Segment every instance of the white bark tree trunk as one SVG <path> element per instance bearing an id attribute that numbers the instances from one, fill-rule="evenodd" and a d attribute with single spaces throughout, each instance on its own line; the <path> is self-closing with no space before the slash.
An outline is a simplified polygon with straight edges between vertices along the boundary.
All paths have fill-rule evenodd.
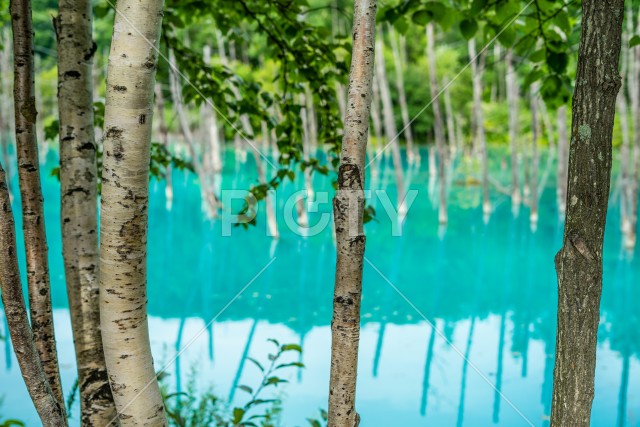
<path id="1" fill-rule="evenodd" d="M 101 217 L 100 252 L 100 305 L 103 342 L 110 383 L 119 417 L 122 426 L 167 426 L 164 408 L 154 368 L 149 339 L 146 282 L 150 144 L 151 140 L 155 77 L 161 28 L 163 0 L 119 0 L 117 4 L 107 77 Z"/>
<path id="2" fill-rule="evenodd" d="M 163 146 L 168 150 L 169 148 L 169 131 L 166 123 L 165 114 L 165 101 L 160 84 L 157 84 L 155 90 L 156 106 L 159 126 L 158 129 Z M 170 163 L 166 168 L 165 187 L 165 192 L 166 206 L 167 210 L 171 210 L 173 198 L 172 167 Z"/>
<path id="3" fill-rule="evenodd" d="M 353 42 L 348 101 L 338 181 L 339 188 L 333 203 L 337 248 L 337 259 L 333 305 L 331 367 L 329 397 L 328 427 L 358 427 L 359 417 L 355 408 L 356 382 L 360 325 L 360 312 L 365 239 L 363 227 L 365 163 L 368 134 L 375 50 L 375 26 L 376 0 L 355 0 L 353 26 Z"/>
<path id="4" fill-rule="evenodd" d="M 92 39 L 92 13 L 91 2 L 87 0 L 60 0 L 58 17 L 54 19 L 58 48 L 58 89 L 60 141 L 61 225 L 67 289 L 76 352 L 81 409 L 81 421 L 83 426 L 100 426 L 108 424 L 116 415 L 105 363 L 100 328 L 98 268 L 99 264 L 97 225 L 97 171 L 93 103 L 93 57 L 97 47 Z"/>
<path id="5" fill-rule="evenodd" d="M 538 151 L 538 142 L 540 134 L 539 101 L 539 94 L 540 86 L 538 82 L 532 83 L 531 90 L 530 99 L 532 136 L 531 141 L 531 186 L 530 209 L 530 223 L 533 230 L 537 227 L 538 219 L 538 169 L 539 164 Z"/>

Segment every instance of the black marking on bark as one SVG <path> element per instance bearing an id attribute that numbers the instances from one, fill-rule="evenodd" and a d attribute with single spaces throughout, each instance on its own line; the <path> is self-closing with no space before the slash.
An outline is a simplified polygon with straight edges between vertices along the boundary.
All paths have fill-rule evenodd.
<path id="1" fill-rule="evenodd" d="M 72 79 L 78 79 L 81 77 L 81 73 L 79 71 L 75 70 L 69 70 L 64 73 L 64 78 L 67 79 L 67 78 Z"/>
<path id="2" fill-rule="evenodd" d="M 113 88 L 114 91 L 119 92 L 125 92 L 127 91 L 127 87 L 126 86 L 114 85 Z"/>
<path id="3" fill-rule="evenodd" d="M 113 126 L 108 128 L 106 133 L 106 137 L 109 138 L 119 138 L 123 135 L 123 130 L 117 127 Z"/>
<path id="4" fill-rule="evenodd" d="M 147 115 L 143 114 L 139 116 L 139 124 L 145 124 L 146 120 L 146 116 Z"/>
<path id="5" fill-rule="evenodd" d="M 78 147 L 78 151 L 89 150 L 95 150 L 95 146 L 92 141 L 91 143 L 90 141 L 84 143 Z"/>
<path id="6" fill-rule="evenodd" d="M 93 41 L 91 47 L 84 56 L 84 60 L 87 61 L 91 59 L 94 55 L 97 50 L 97 45 L 95 41 Z"/>
<path id="7" fill-rule="evenodd" d="M 338 175 L 339 189 L 363 190 L 363 185 L 359 168 L 357 165 L 349 163 L 344 163 L 340 165 Z"/>

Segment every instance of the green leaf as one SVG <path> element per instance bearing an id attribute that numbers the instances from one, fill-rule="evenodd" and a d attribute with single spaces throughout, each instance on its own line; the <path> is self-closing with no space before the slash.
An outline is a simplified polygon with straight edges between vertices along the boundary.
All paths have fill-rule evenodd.
<path id="1" fill-rule="evenodd" d="M 471 18 L 467 18 L 460 22 L 460 30 L 464 38 L 468 40 L 472 39 L 478 31 L 478 25 L 475 20 Z"/>
<path id="2" fill-rule="evenodd" d="M 264 372 L 265 369 L 264 368 L 258 361 L 253 358 L 249 357 L 246 358 L 246 359 L 254 364 L 258 367 L 261 372 Z"/>
<path id="3" fill-rule="evenodd" d="M 638 35 L 634 35 L 629 41 L 629 48 L 632 48 L 638 45 L 640 45 L 640 36 Z"/>
<path id="4" fill-rule="evenodd" d="M 237 388 L 248 393 L 249 394 L 253 394 L 253 389 L 251 387 L 244 385 L 239 385 Z"/>
<path id="5" fill-rule="evenodd" d="M 487 4 L 487 0 L 473 0 L 473 1 L 470 8 L 470 12 L 475 15 L 476 14 L 480 13 L 484 9 Z"/>
<path id="6" fill-rule="evenodd" d="M 300 345 L 296 344 L 285 344 L 281 346 L 281 350 L 282 352 L 291 351 L 296 351 L 300 353 L 302 352 L 302 349 Z"/>
<path id="7" fill-rule="evenodd" d="M 433 20 L 433 14 L 428 11 L 423 9 L 415 12 L 412 16 L 412 20 L 416 25 L 425 26 L 430 22 Z"/>
<path id="8" fill-rule="evenodd" d="M 547 64 L 551 70 L 559 74 L 563 74 L 567 67 L 569 58 L 565 52 L 547 52 Z"/>
<path id="9" fill-rule="evenodd" d="M 239 424 L 242 420 L 243 417 L 245 413 L 245 410 L 241 408 L 236 407 L 233 411 L 233 423 L 235 424 Z"/>

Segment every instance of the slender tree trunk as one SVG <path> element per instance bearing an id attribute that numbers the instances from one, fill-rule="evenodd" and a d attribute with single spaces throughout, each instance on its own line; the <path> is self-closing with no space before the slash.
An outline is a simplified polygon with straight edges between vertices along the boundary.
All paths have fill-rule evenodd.
<path id="1" fill-rule="evenodd" d="M 621 84 L 618 68 L 624 12 L 624 0 L 583 0 L 582 5 L 582 31 L 577 64 L 576 86 L 573 99 L 573 113 L 569 162 L 569 182 L 567 198 L 567 211 L 562 248 L 555 257 L 559 289 L 555 371 L 551 422 L 552 426 L 589 427 L 593 395 L 600 302 L 602 291 L 602 273 L 603 243 L 609 196 L 612 155 L 612 142 L 616 97 Z"/>
<path id="2" fill-rule="evenodd" d="M 193 166 L 199 180 L 202 200 L 202 207 L 207 216 L 212 218 L 217 216 L 217 210 L 219 205 L 219 201 L 209 186 L 207 175 L 202 163 L 196 141 L 191 131 L 188 118 L 182 102 L 182 90 L 176 66 L 175 56 L 172 49 L 169 50 L 170 72 L 170 81 L 173 104 L 179 120 L 181 130 L 189 151 Z"/>
<path id="3" fill-rule="evenodd" d="M 210 155 L 210 161 L 212 168 L 212 174 L 220 174 L 222 170 L 221 145 L 219 135 L 219 131 L 217 118 L 217 114 L 209 104 L 205 102 L 203 105 L 203 111 L 204 121 L 209 141 L 208 148 Z M 207 45 L 204 50 L 204 60 L 208 65 L 211 60 L 211 48 Z"/>
<path id="4" fill-rule="evenodd" d="M 359 417 L 355 408 L 356 380 L 360 326 L 360 312 L 365 239 L 363 228 L 365 157 L 368 134 L 375 50 L 375 26 L 376 0 L 355 0 L 354 6 L 352 58 L 347 109 L 339 175 L 339 188 L 333 203 L 337 246 L 337 258 L 332 327 L 332 345 L 329 402 L 328 427 L 358 427 Z"/>
<path id="5" fill-rule="evenodd" d="M 382 37 L 376 43 L 376 75 L 379 86 L 383 110 L 383 120 L 386 140 L 386 144 L 390 144 L 394 168 L 397 193 L 398 216 L 403 217 L 406 213 L 406 208 L 404 205 L 405 191 L 404 186 L 403 169 L 397 131 L 394 118 L 393 107 L 386 71 L 384 59 Z"/>
<path id="6" fill-rule="evenodd" d="M 60 173 L 62 244 L 70 312 L 78 365 L 82 426 L 105 426 L 116 416 L 105 363 L 100 330 L 100 313 L 98 275 L 99 262 L 97 224 L 97 181 L 96 148 L 93 119 L 92 64 L 96 46 L 91 37 L 91 25 L 92 17 L 91 2 L 86 0 L 60 0 L 58 17 L 54 21 L 58 45 L 58 93 L 60 128 Z"/>
<path id="7" fill-rule="evenodd" d="M 7 187 L 10 200 L 13 200 L 11 189 L 11 162 L 9 148 L 11 144 L 11 140 L 10 113 L 11 109 L 10 100 L 12 98 L 10 94 L 11 90 L 9 85 L 10 79 L 10 55 L 9 50 L 10 40 L 7 34 L 3 32 L 2 37 L 2 48 L 0 51 L 0 74 L 1 88 L 3 96 L 0 100 L 0 141 L 2 153 L 2 157 L 0 160 L 4 162 L 6 173 Z"/>
<path id="8" fill-rule="evenodd" d="M 450 87 L 447 87 L 444 92 L 444 98 L 446 119 L 447 131 L 447 141 L 449 145 L 449 151 L 454 154 L 456 153 L 459 149 L 456 137 L 455 122 L 455 118 L 453 114 L 452 102 L 451 101 Z"/>
<path id="9" fill-rule="evenodd" d="M 81 420 L 83 426 L 102 426 L 108 424 L 116 415 L 113 399 L 107 376 L 100 329 L 98 269 L 99 265 L 97 226 L 97 178 L 96 147 L 94 131 L 92 68 L 96 46 L 92 39 L 92 13 L 91 2 L 87 0 L 60 0 L 58 17 L 54 20 L 58 46 L 58 90 L 60 138 L 61 226 L 67 288 L 78 369 L 78 379 L 81 401 Z"/>
<path id="10" fill-rule="evenodd" d="M 636 46 L 629 50 L 628 75 L 628 82 L 631 105 L 631 110 L 633 138 L 632 145 L 630 149 L 628 171 L 629 178 L 626 186 L 629 221 L 625 235 L 624 244 L 627 249 L 635 248 L 637 231 L 638 181 L 638 166 L 640 151 L 640 127 L 639 123 L 640 117 L 640 47 Z M 636 31 L 640 28 L 640 13 L 636 18 L 639 22 L 635 23 L 633 15 L 633 8 L 629 6 L 628 29 L 630 34 L 634 34 L 634 26 Z"/>
<path id="11" fill-rule="evenodd" d="M 439 193 L 439 224 L 446 225 L 448 221 L 447 204 L 446 176 L 445 171 L 447 160 L 447 155 L 445 147 L 444 125 L 441 110 L 439 95 L 439 87 L 436 70 L 435 45 L 435 36 L 434 25 L 431 21 L 426 27 L 427 47 L 427 52 L 429 67 L 430 91 L 431 91 L 432 105 L 434 117 L 434 124 L 435 138 L 438 155 L 438 167 Z"/>
<path id="12" fill-rule="evenodd" d="M 482 108 L 482 96 L 483 92 L 482 83 L 485 53 L 481 53 L 479 58 L 476 58 L 477 54 L 476 49 L 476 39 L 471 39 L 468 44 L 469 54 L 471 63 L 473 86 L 473 114 L 475 119 L 476 131 L 474 141 L 474 151 L 479 154 L 481 162 L 482 174 L 483 200 L 483 213 L 487 217 L 492 211 L 489 190 L 489 180 L 487 150 L 484 126 L 484 120 Z"/>
<path id="13" fill-rule="evenodd" d="M 163 0 L 119 0 L 117 4 L 107 77 L 107 86 L 102 190 L 100 250 L 100 305 L 103 342 L 110 383 L 119 417 L 122 426 L 167 426 L 163 403 L 157 381 L 150 347 L 147 314 L 146 270 L 149 184 L 149 168 L 157 52 L 160 36 L 163 5 Z"/>
<path id="14" fill-rule="evenodd" d="M 11 207 L 4 169 L 0 166 L 0 287 L 3 305 L 13 347 L 28 391 L 44 427 L 58 427 L 67 425 L 63 403 L 53 393 L 35 345 L 34 335 L 30 326 L 23 296 L 16 250 L 16 240 L 14 219 Z"/>
<path id="15" fill-rule="evenodd" d="M 557 177 L 558 181 L 557 190 L 557 194 L 560 214 L 564 216 L 566 209 L 567 179 L 567 174 L 569 150 L 567 123 L 567 107 L 564 105 L 558 108 L 557 115 L 558 139 L 558 168 Z"/>
<path id="16" fill-rule="evenodd" d="M 511 161 L 512 185 L 511 183 L 512 206 L 519 206 L 521 202 L 521 196 L 519 182 L 518 153 L 517 143 L 518 133 L 518 120 L 519 98 L 519 92 L 516 72 L 513 63 L 513 51 L 507 48 L 506 57 L 506 83 L 507 101 L 509 113 L 509 134 Z"/>
<path id="17" fill-rule="evenodd" d="M 60 402 L 64 401 L 60 380 L 55 339 L 50 292 L 48 253 L 45 228 L 42 190 L 40 182 L 38 151 L 36 136 L 36 119 L 33 44 L 33 33 L 30 0 L 12 0 L 10 6 L 12 21 L 14 57 L 14 100 L 18 172 L 22 204 L 23 228 L 26 253 L 29 302 L 32 326 L 36 344 L 44 370 L 56 399 Z"/>
<path id="18" fill-rule="evenodd" d="M 168 151 L 169 147 L 169 131 L 166 123 L 165 114 L 165 102 L 163 93 L 160 84 L 157 84 L 155 90 L 157 114 L 159 123 L 159 131 L 162 144 Z M 165 194 L 167 209 L 171 208 L 173 200 L 172 167 L 171 164 L 166 166 L 165 189 Z"/>
<path id="19" fill-rule="evenodd" d="M 531 164 L 532 168 L 531 173 L 531 187 L 530 210 L 530 221 L 531 225 L 535 230 L 538 220 L 538 171 L 539 167 L 538 148 L 538 142 L 540 135 L 539 101 L 538 95 L 540 88 L 539 82 L 534 82 L 531 87 L 530 102 L 532 126 L 531 154 L 532 152 Z"/>
<path id="20" fill-rule="evenodd" d="M 380 101 L 379 84 L 375 75 L 374 76 L 372 86 L 371 118 L 373 126 L 373 131 L 376 141 L 376 155 L 380 155 L 380 150 L 383 145 L 383 131 L 380 108 Z"/>
<path id="21" fill-rule="evenodd" d="M 398 92 L 398 100 L 400 105 L 402 121 L 403 121 L 403 134 L 404 134 L 407 146 L 407 157 L 410 164 L 420 160 L 419 157 L 419 152 L 414 150 L 413 138 L 406 96 L 403 73 L 404 72 L 398 37 L 390 24 L 389 26 L 389 35 L 394 62 L 396 87 Z"/>

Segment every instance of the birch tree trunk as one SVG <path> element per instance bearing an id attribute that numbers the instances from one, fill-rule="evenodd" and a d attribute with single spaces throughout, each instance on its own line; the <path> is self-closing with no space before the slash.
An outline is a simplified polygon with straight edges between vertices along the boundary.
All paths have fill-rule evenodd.
<path id="1" fill-rule="evenodd" d="M 347 108 L 339 174 L 339 189 L 333 201 L 337 248 L 337 258 L 335 286 L 333 305 L 331 366 L 329 397 L 328 427 L 357 427 L 360 420 L 355 408 L 356 381 L 360 327 L 360 312 L 365 239 L 363 228 L 365 162 L 369 123 L 375 50 L 375 32 L 376 0 L 355 0 L 354 5 L 352 58 Z"/>
<path id="2" fill-rule="evenodd" d="M 519 183 L 518 154 L 517 144 L 518 132 L 519 91 L 518 88 L 517 75 L 513 65 L 513 51 L 507 48 L 506 55 L 506 83 L 507 101 L 509 113 L 509 134 L 511 161 L 512 184 L 511 184 L 512 206 L 519 206 L 521 202 L 521 196 Z"/>
<path id="3" fill-rule="evenodd" d="M 573 100 L 573 114 L 569 163 L 569 182 L 567 198 L 567 212 L 564 233 L 563 246 L 556 256 L 559 292 L 558 305 L 558 319 L 551 421 L 551 426 L 589 427 L 593 395 L 600 302 L 602 291 L 603 243 L 609 195 L 612 157 L 612 142 L 616 97 L 621 84 L 618 68 L 624 12 L 624 0 L 583 0 L 582 5 L 582 31 L 578 57 L 576 84 Z"/>
<path id="4" fill-rule="evenodd" d="M 60 380 L 54 331 L 50 291 L 48 255 L 44 218 L 43 199 L 40 178 L 36 125 L 35 87 L 33 50 L 34 46 L 30 0 L 11 0 L 10 8 L 13 36 L 14 62 L 14 101 L 16 144 L 18 163 L 18 173 L 22 205 L 23 229 L 26 253 L 29 306 L 35 343 L 46 375 L 54 395 L 58 402 L 64 402 Z M 61 406 L 64 414 L 64 405 Z"/>
<path id="5" fill-rule="evenodd" d="M 627 196 L 629 222 L 625 236 L 624 246 L 629 249 L 634 248 L 636 244 L 637 210 L 638 199 L 637 195 L 638 191 L 638 164 L 640 152 L 640 127 L 639 123 L 640 117 L 640 47 L 636 46 L 629 50 L 628 77 L 628 82 L 630 96 L 633 138 L 629 156 L 629 177 L 626 188 Z M 635 23 L 633 15 L 633 8 L 629 7 L 628 30 L 630 34 L 634 34 L 634 30 L 640 29 L 640 13 L 636 18 L 639 22 Z"/>
<path id="6" fill-rule="evenodd" d="M 217 118 L 217 114 L 209 103 L 205 102 L 202 107 L 203 109 L 203 118 L 209 141 L 208 149 L 210 158 L 209 162 L 210 162 L 212 168 L 211 172 L 215 175 L 220 174 L 222 170 L 221 145 L 219 135 L 219 131 Z M 206 64 L 210 64 L 211 60 L 211 49 L 208 45 L 204 47 L 203 58 Z"/>
<path id="7" fill-rule="evenodd" d="M 35 345 L 34 335 L 30 326 L 23 296 L 16 249 L 15 225 L 6 180 L 5 172 L 0 163 L 0 287 L 3 305 L 13 347 L 26 386 L 43 426 L 48 427 L 58 427 L 67 425 L 63 403 L 54 394 L 44 370 L 41 360 Z"/>
<path id="8" fill-rule="evenodd" d="M 403 134 L 404 134 L 407 146 L 407 157 L 410 164 L 420 160 L 419 151 L 414 151 L 413 139 L 405 89 L 403 72 L 404 72 L 398 37 L 390 24 L 389 26 L 389 36 L 392 49 L 392 53 L 394 61 L 396 86 L 398 93 L 398 100 L 400 105 L 402 121 L 403 121 Z"/>
<path id="9" fill-rule="evenodd" d="M 447 157 L 446 153 L 444 137 L 444 125 L 441 110 L 439 95 L 439 86 L 436 71 L 435 44 L 435 38 L 434 25 L 431 21 L 426 27 L 427 47 L 427 52 L 429 67 L 430 91 L 431 91 L 432 105 L 434 117 L 434 125 L 436 146 L 438 154 L 438 167 L 439 193 L 439 212 L 438 216 L 440 225 L 446 225 L 448 221 L 447 206 L 446 179 L 445 170 Z"/>
<path id="10" fill-rule="evenodd" d="M 483 213 L 487 217 L 492 211 L 489 190 L 489 181 L 487 151 L 484 124 L 484 118 L 482 108 L 482 96 L 483 92 L 482 83 L 484 63 L 484 53 L 481 53 L 477 59 L 476 44 L 475 39 L 470 39 L 468 45 L 469 54 L 471 63 L 473 86 L 473 114 L 475 119 L 476 131 L 474 141 L 474 151 L 480 156 L 482 173 L 483 203 Z"/>
<path id="11" fill-rule="evenodd" d="M 557 177 L 558 181 L 557 190 L 557 194 L 560 214 L 564 215 L 566 211 L 567 178 L 568 159 L 569 151 L 567 123 L 567 106 L 562 106 L 558 108 L 557 115 L 558 139 L 558 168 Z"/>
<path id="12" fill-rule="evenodd" d="M 2 49 L 0 51 L 0 78 L 2 94 L 4 95 L 0 101 L 0 140 L 2 155 L 0 160 L 4 162 L 6 173 L 7 189 L 10 200 L 13 200 L 11 189 L 11 162 L 9 150 L 11 143 L 10 132 L 11 134 L 10 117 L 11 106 L 10 101 L 11 97 L 10 93 L 12 89 L 9 87 L 10 77 L 10 58 L 9 47 L 10 41 L 6 32 L 1 34 Z"/>
<path id="13" fill-rule="evenodd" d="M 375 44 L 376 55 L 376 76 L 379 87 L 382 105 L 383 121 L 386 140 L 386 144 L 390 144 L 391 152 L 393 161 L 397 193 L 397 197 L 398 215 L 403 218 L 406 213 L 406 208 L 404 205 L 405 194 L 402 161 L 393 111 L 393 107 L 386 71 L 383 52 L 382 37 Z"/>
<path id="14" fill-rule="evenodd" d="M 107 376 L 100 329 L 98 269 L 99 265 L 97 226 L 97 172 L 93 106 L 92 77 L 93 55 L 97 47 L 92 39 L 92 15 L 91 2 L 87 0 L 60 0 L 58 17 L 54 19 L 58 46 L 58 90 L 60 138 L 61 226 L 67 290 L 76 352 L 81 408 L 81 421 L 83 426 L 105 426 L 117 415 Z"/>
<path id="15" fill-rule="evenodd" d="M 149 185 L 149 169 L 155 78 L 163 8 L 163 0 L 119 0 L 117 4 L 107 77 L 107 85 L 101 214 L 100 257 L 100 303 L 102 332 L 106 362 L 112 391 L 120 421 L 122 426 L 167 426 L 163 403 L 155 373 L 150 346 L 147 316 L 146 267 Z"/>

